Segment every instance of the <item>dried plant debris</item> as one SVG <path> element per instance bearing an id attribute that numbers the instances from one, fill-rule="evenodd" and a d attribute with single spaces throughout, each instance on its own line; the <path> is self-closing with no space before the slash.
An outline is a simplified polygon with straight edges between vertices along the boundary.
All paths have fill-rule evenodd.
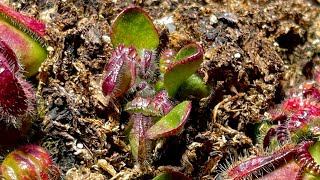
<path id="1" fill-rule="evenodd" d="M 133 0 L 119 1 L 115 0 L 79 1 L 70 1 L 34 0 L 32 1 L 9 1 L 10 6 L 46 23 L 49 58 L 42 65 L 38 75 L 39 83 L 37 95 L 41 119 L 39 126 L 43 132 L 38 138 L 42 145 L 50 151 L 53 159 L 60 168 L 62 174 L 65 178 L 90 179 L 151 179 L 168 169 L 181 172 L 194 179 L 214 179 L 218 172 L 217 167 L 230 161 L 230 157 L 238 157 L 255 150 L 252 132 L 255 124 L 263 118 L 264 113 L 283 98 L 283 91 L 305 79 L 301 66 L 305 65 L 319 54 L 319 5 L 308 0 L 283 1 L 208 1 L 139 1 Z M 209 97 L 192 103 L 193 108 L 181 134 L 177 137 L 170 137 L 156 141 L 154 149 L 150 153 L 152 157 L 149 168 L 142 171 L 135 163 L 125 136 L 128 114 L 123 112 L 122 107 L 127 103 L 126 99 L 118 101 L 103 96 L 100 87 L 104 68 L 110 58 L 113 47 L 110 41 L 110 25 L 122 9 L 134 5 L 138 5 L 148 12 L 154 20 L 160 35 L 160 44 L 159 53 L 168 48 L 176 50 L 191 42 L 198 42 L 204 49 L 204 60 L 198 73 L 204 76 L 203 80 L 212 88 Z"/>

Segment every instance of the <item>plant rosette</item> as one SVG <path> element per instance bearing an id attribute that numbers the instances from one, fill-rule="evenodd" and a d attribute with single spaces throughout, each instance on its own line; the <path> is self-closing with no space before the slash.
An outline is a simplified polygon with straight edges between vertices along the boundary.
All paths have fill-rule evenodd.
<path id="1" fill-rule="evenodd" d="M 104 71 L 105 77 L 102 83 L 102 91 L 104 95 L 113 99 L 118 99 L 129 94 L 133 99 L 126 104 L 123 110 L 130 114 L 130 128 L 128 137 L 133 155 L 141 165 L 150 160 L 149 153 L 152 148 L 152 140 L 174 135 L 179 135 L 183 128 L 190 114 L 192 107 L 191 100 L 193 96 L 205 97 L 209 95 L 210 91 L 209 87 L 203 82 L 201 76 L 196 73 L 203 59 L 203 50 L 201 46 L 195 43 L 188 44 L 180 49 L 177 54 L 171 49 L 165 50 L 160 56 L 159 60 L 155 59 L 158 49 L 160 39 L 157 31 L 151 19 L 145 11 L 138 7 L 130 7 L 122 11 L 116 18 L 111 27 L 111 41 L 115 49 Z M 176 97 L 183 101 L 179 102 Z"/>

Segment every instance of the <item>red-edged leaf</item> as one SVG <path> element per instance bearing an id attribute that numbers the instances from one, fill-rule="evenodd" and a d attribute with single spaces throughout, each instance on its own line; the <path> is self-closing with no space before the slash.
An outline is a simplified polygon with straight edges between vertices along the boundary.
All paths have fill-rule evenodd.
<path id="1" fill-rule="evenodd" d="M 162 137 L 171 135 L 175 135 L 181 131 L 190 113 L 191 109 L 191 102 L 189 101 L 184 101 L 176 106 L 165 116 L 158 121 L 151 127 L 148 129 L 147 133 L 147 137 L 151 139 L 154 139 Z"/>
<path id="2" fill-rule="evenodd" d="M 163 116 L 167 114 L 173 107 L 172 103 L 169 99 L 167 93 L 164 91 L 162 91 L 155 95 L 154 99 L 148 98 L 136 97 L 131 101 L 127 103 L 124 109 L 126 111 L 132 113 L 142 113 L 143 115 L 154 116 Z"/>
<path id="3" fill-rule="evenodd" d="M 8 20 L 8 21 L 12 21 L 12 23 L 19 23 L 25 26 L 31 30 L 32 31 L 43 37 L 45 35 L 46 31 L 45 32 L 46 25 L 43 23 L 39 21 L 29 17 L 17 12 L 11 8 L 2 4 L 0 4 L 0 16 L 7 16 Z"/>
<path id="4" fill-rule="evenodd" d="M 264 156 L 254 157 L 247 160 L 236 165 L 230 169 L 225 172 L 224 175 L 226 179 L 242 179 L 248 177 L 252 174 L 266 170 L 263 168 L 266 168 L 272 165 L 274 166 L 283 164 L 290 160 L 292 160 L 294 156 L 295 150 L 291 145 L 288 145 L 268 156 Z"/>
<path id="5" fill-rule="evenodd" d="M 20 62 L 24 68 L 25 74 L 28 78 L 36 74 L 41 64 L 47 57 L 47 52 L 45 46 L 46 46 L 43 37 L 45 33 L 45 24 L 42 23 L 36 20 L 23 15 L 6 6 L 0 4 L 0 39 L 8 44 L 14 52 L 19 58 Z"/>
<path id="6" fill-rule="evenodd" d="M 45 48 L 40 44 L 36 41 L 34 40 L 28 35 L 21 31 L 20 31 L 13 26 L 5 22 L 1 21 L 0 22 L 0 39 L 6 43 L 13 51 L 18 58 L 19 56 L 19 62 L 23 66 L 26 73 L 27 71 L 26 76 L 30 77 L 38 72 L 38 69 L 43 61 L 47 58 L 47 52 Z"/>
<path id="7" fill-rule="evenodd" d="M 130 116 L 133 120 L 133 128 L 130 133 L 129 137 L 130 145 L 132 152 L 133 156 L 138 160 L 138 162 L 142 164 L 149 160 L 147 160 L 147 159 L 151 144 L 150 145 L 151 142 L 147 139 L 146 134 L 146 130 L 150 127 L 151 123 L 152 120 L 150 116 L 146 116 L 140 113 L 137 114 L 135 113 Z"/>
<path id="8" fill-rule="evenodd" d="M 198 45 L 194 43 L 186 46 L 181 49 L 178 53 L 175 59 L 175 63 L 174 63 L 168 67 L 166 72 L 164 76 L 164 85 L 170 97 L 174 97 L 176 94 L 182 83 L 186 80 L 193 74 L 196 72 L 202 62 L 203 52 L 203 48 Z"/>
<path id="9" fill-rule="evenodd" d="M 118 15 L 111 28 L 111 41 L 114 46 L 119 46 L 117 45 L 123 44 L 128 47 L 133 45 L 137 50 L 141 56 L 143 49 L 152 50 L 157 49 L 159 42 L 159 36 L 157 31 L 152 21 L 145 11 L 138 7 L 130 7 L 125 9 Z"/>
<path id="10" fill-rule="evenodd" d="M 136 78 L 136 64 L 137 54 L 135 49 L 131 47 L 127 48 L 122 45 L 119 45 L 112 54 L 111 58 L 109 62 L 106 66 L 105 68 L 106 74 L 106 76 L 102 84 L 102 90 L 105 96 L 116 97 L 122 96 L 130 87 L 132 87 L 135 82 Z"/>

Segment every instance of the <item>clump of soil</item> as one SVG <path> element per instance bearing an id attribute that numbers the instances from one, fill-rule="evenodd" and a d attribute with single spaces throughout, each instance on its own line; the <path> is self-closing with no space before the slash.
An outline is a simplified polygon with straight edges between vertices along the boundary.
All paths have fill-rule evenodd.
<path id="1" fill-rule="evenodd" d="M 42 65 L 38 78 L 38 94 L 40 110 L 39 129 L 41 136 L 35 137 L 51 154 L 66 179 L 149 179 L 165 169 L 176 169 L 195 179 L 213 179 L 218 173 L 218 166 L 227 162 L 230 156 L 237 157 L 245 150 L 253 154 L 255 139 L 253 132 L 256 124 L 263 118 L 266 111 L 281 101 L 283 95 L 287 89 L 305 80 L 302 68 L 320 53 L 320 18 L 319 2 L 310 0 L 280 1 L 216 1 L 212 0 L 192 1 L 129 1 L 99 1 L 70 1 L 39 0 L 24 2 L 9 2 L 14 7 L 47 23 L 47 38 L 50 54 L 46 62 Z M 121 10 L 130 5 L 140 6 L 147 11 L 154 20 L 171 16 L 174 20 L 175 31 L 169 32 L 165 26 L 157 24 L 162 42 L 159 52 L 166 48 L 178 49 L 190 42 L 196 42 L 202 45 L 205 50 L 205 58 L 200 70 L 206 82 L 212 89 L 210 96 L 198 102 L 194 101 L 191 116 L 180 136 L 163 139 L 156 142 L 159 146 L 150 155 L 152 162 L 147 169 L 138 167 L 130 152 L 124 133 L 128 120 L 121 107 L 127 100 L 110 100 L 102 95 L 100 85 L 103 69 L 109 58 L 113 48 L 109 40 L 109 31 L 111 22 Z"/>

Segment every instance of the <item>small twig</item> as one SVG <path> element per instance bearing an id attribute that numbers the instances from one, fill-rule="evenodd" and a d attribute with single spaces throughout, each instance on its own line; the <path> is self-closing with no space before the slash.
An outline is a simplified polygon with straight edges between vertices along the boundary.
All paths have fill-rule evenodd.
<path id="1" fill-rule="evenodd" d="M 233 110 L 228 111 L 230 112 L 235 112 L 244 111 L 246 109 L 235 109 Z"/>
<path id="2" fill-rule="evenodd" d="M 213 112 L 213 123 L 216 123 L 217 114 L 218 110 L 220 107 L 221 106 L 230 101 L 236 99 L 245 95 L 245 93 L 240 93 L 236 95 L 231 97 L 227 98 L 224 99 L 215 106 L 212 112 Z"/>
<path id="3" fill-rule="evenodd" d="M 90 154 L 93 158 L 94 156 L 94 155 L 88 146 L 84 143 L 82 143 L 87 150 Z"/>
<path id="4" fill-rule="evenodd" d="M 218 123 L 214 123 L 214 125 L 224 132 L 230 134 L 235 134 L 239 132 L 229 127 L 225 127 L 221 125 Z"/>
<path id="5" fill-rule="evenodd" d="M 224 131 L 224 132 L 233 134 L 237 132 L 237 131 L 229 127 L 230 128 L 227 128 L 223 126 L 216 122 L 219 107 L 230 101 L 236 99 L 245 95 L 245 93 L 238 93 L 237 95 L 227 98 L 224 99 L 215 106 L 212 112 L 213 112 L 213 117 L 212 121 L 213 125 L 217 126 L 220 130 Z M 211 128 L 212 130 L 212 125 Z M 233 111 L 232 109 L 231 111 Z"/>

